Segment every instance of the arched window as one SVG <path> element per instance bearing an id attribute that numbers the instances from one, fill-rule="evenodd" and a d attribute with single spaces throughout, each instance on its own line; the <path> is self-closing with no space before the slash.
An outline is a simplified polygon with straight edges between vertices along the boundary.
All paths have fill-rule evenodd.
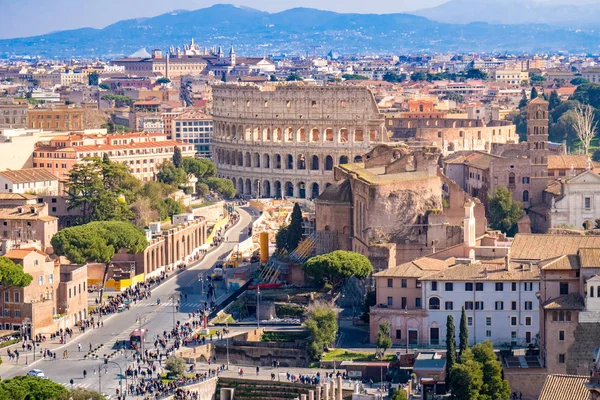
<path id="1" fill-rule="evenodd" d="M 508 186 L 515 186 L 515 174 L 511 172 L 510 174 L 509 172 L 508 182 Z"/>
<path id="2" fill-rule="evenodd" d="M 563 322 L 565 319 L 564 311 L 560 311 L 559 314 L 559 321 Z"/>
<path id="3" fill-rule="evenodd" d="M 333 159 L 332 157 L 328 155 L 325 160 L 325 170 L 329 171 L 333 169 Z"/>
<path id="4" fill-rule="evenodd" d="M 572 312 L 568 311 L 566 313 L 566 321 L 570 322 L 571 320 L 571 313 Z"/>
<path id="5" fill-rule="evenodd" d="M 348 164 L 349 160 L 347 156 L 344 155 L 340 157 L 340 160 L 339 164 Z"/>
<path id="6" fill-rule="evenodd" d="M 524 202 L 529 202 L 529 193 L 526 189 L 524 192 L 523 190 L 523 197 L 522 195 L 523 201 Z"/>
<path id="7" fill-rule="evenodd" d="M 590 297 L 594 297 L 594 286 L 590 286 Z"/>
<path id="8" fill-rule="evenodd" d="M 313 170 L 319 170 L 319 159 L 317 155 L 313 155 L 312 159 L 311 168 Z"/>
<path id="9" fill-rule="evenodd" d="M 431 297 L 429 300 L 429 309 L 435 310 L 439 310 L 440 308 L 440 299 L 436 297 Z"/>
<path id="10" fill-rule="evenodd" d="M 553 311 L 552 316 L 552 321 L 557 321 L 558 317 L 558 313 L 557 311 Z"/>

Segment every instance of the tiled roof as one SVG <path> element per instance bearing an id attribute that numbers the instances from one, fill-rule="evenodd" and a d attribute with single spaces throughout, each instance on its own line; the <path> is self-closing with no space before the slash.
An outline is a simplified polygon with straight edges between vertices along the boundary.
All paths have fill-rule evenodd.
<path id="1" fill-rule="evenodd" d="M 554 310 L 585 310 L 584 299 L 577 293 L 572 293 L 570 294 L 566 295 L 550 300 L 543 304 L 543 309 Z"/>
<path id="2" fill-rule="evenodd" d="M 543 270 L 578 270 L 580 267 L 579 258 L 575 255 L 565 255 L 556 257 L 546 260 L 541 261 L 538 265 Z"/>
<path id="3" fill-rule="evenodd" d="M 39 182 L 42 181 L 50 181 L 59 180 L 56 176 L 49 171 L 41 168 L 29 168 L 25 169 L 17 170 L 12 170 L 0 171 L 0 177 L 2 177 L 13 183 Z"/>
<path id="4" fill-rule="evenodd" d="M 329 186 L 321 193 L 317 199 L 317 202 L 326 202 L 347 203 L 352 204 L 352 188 L 349 179 L 346 179 L 335 182 Z"/>
<path id="5" fill-rule="evenodd" d="M 37 196 L 29 194 L 8 193 L 0 193 L 0 201 L 5 200 L 26 200 L 37 199 Z"/>
<path id="6" fill-rule="evenodd" d="M 586 169 L 588 157 L 585 155 L 570 155 L 563 154 L 559 155 L 548 155 L 548 169 L 570 169 L 572 165 L 574 169 Z"/>
<path id="7" fill-rule="evenodd" d="M 581 248 L 579 251 L 579 260 L 582 268 L 598 268 L 600 265 L 600 248 Z"/>
<path id="8" fill-rule="evenodd" d="M 590 400 L 590 391 L 584 386 L 589 380 L 589 376 L 554 374 L 546 377 L 546 379 L 538 400 Z"/>
<path id="9" fill-rule="evenodd" d="M 45 253 L 37 249 L 31 248 L 26 248 L 24 249 L 12 249 L 5 254 L 6 257 L 12 259 L 21 260 L 33 252 L 37 253 L 45 257 L 49 256 Z"/>
<path id="10" fill-rule="evenodd" d="M 379 277 L 411 277 L 420 278 L 431 272 L 440 271 L 446 268 L 454 262 L 454 258 L 444 261 L 426 257 L 423 257 L 379 272 L 373 275 Z"/>
<path id="11" fill-rule="evenodd" d="M 44 204 L 37 203 L 35 204 L 29 204 L 22 206 L 0 207 L 0 219 L 13 220 L 38 220 L 44 217 L 40 217 L 37 213 L 46 206 Z M 34 213 L 29 212 L 32 207 L 34 209 Z M 23 208 L 22 212 L 19 212 L 19 208 Z"/>
<path id="12" fill-rule="evenodd" d="M 502 157 L 497 156 L 490 154 L 482 152 L 460 151 L 462 152 L 456 152 L 449 156 L 444 160 L 444 163 L 449 164 L 462 164 L 479 169 L 484 170 L 489 169 L 490 161 L 494 159 L 501 159 Z"/>
<path id="13" fill-rule="evenodd" d="M 507 270 L 503 259 L 489 261 L 477 261 L 470 263 L 462 263 L 456 264 L 442 271 L 426 275 L 422 280 L 453 281 L 532 281 L 539 280 L 540 276 L 539 266 L 532 264 L 533 265 L 510 262 Z"/>
<path id="14" fill-rule="evenodd" d="M 512 259 L 535 260 L 545 260 L 567 254 L 577 254 L 580 248 L 600 248 L 600 236 L 566 235 L 538 234 L 517 234 L 513 240 L 510 252 Z"/>

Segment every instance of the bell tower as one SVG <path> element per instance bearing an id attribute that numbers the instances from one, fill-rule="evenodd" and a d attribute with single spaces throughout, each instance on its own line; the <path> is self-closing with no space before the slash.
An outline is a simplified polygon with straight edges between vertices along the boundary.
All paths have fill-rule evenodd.
<path id="1" fill-rule="evenodd" d="M 548 109 L 549 103 L 540 97 L 538 97 L 527 104 L 527 137 L 528 151 L 530 163 L 530 203 L 532 206 L 542 204 L 543 200 L 543 191 L 547 188 L 548 182 L 548 157 L 549 153 L 548 148 Z"/>

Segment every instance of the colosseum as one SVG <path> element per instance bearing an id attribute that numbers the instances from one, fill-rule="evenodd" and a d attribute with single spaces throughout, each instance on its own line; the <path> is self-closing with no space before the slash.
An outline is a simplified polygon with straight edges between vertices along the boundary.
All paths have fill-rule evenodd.
<path id="1" fill-rule="evenodd" d="M 273 84 L 264 86 L 227 84 L 219 84 L 213 87 L 213 110 L 214 130 L 212 144 L 219 177 L 231 179 L 241 196 L 315 198 L 333 182 L 333 166 L 351 161 L 361 161 L 363 155 L 377 144 L 389 141 L 383 116 L 379 111 L 373 95 L 367 88 L 339 86 L 304 86 L 300 84 Z"/>

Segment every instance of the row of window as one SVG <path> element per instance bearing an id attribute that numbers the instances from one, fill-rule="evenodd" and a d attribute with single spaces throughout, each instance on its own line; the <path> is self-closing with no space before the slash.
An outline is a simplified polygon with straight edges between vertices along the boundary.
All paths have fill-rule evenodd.
<path id="1" fill-rule="evenodd" d="M 464 290 L 467 291 L 484 291 L 484 282 L 464 282 Z M 534 291 L 534 282 L 523 282 L 523 291 Z M 454 291 L 455 283 L 453 282 L 444 282 L 444 291 Z M 495 291 L 504 291 L 505 282 L 495 282 Z M 438 281 L 431 281 L 431 291 L 438 291 Z M 511 282 L 510 285 L 511 291 L 518 291 L 518 282 Z M 539 290 L 539 282 L 536 285 L 537 290 Z M 506 282 L 506 283 L 508 287 L 508 282 Z"/>
<path id="2" fill-rule="evenodd" d="M 181 122 L 177 121 L 176 124 L 177 127 L 182 126 L 205 126 L 212 127 L 212 122 L 210 121 L 191 121 L 189 122 L 185 121 Z"/>
<path id="3" fill-rule="evenodd" d="M 12 317 L 17 318 L 21 317 L 21 313 L 19 309 L 14 310 L 4 309 L 2 315 L 5 317 Z"/>
<path id="4" fill-rule="evenodd" d="M 486 310 L 485 306 L 484 301 L 465 301 L 464 306 L 465 310 Z M 431 310 L 441 310 L 441 303 L 439 297 L 430 297 L 428 307 Z M 499 311 L 504 311 L 504 301 L 496 301 L 494 305 L 494 310 Z M 524 301 L 524 310 L 533 310 L 533 301 Z M 453 301 L 446 301 L 444 305 L 446 310 L 454 310 Z M 517 301 L 511 301 L 511 310 L 517 310 Z M 388 302 L 389 304 L 389 297 Z M 420 298 L 419 301 L 420 304 Z"/>

